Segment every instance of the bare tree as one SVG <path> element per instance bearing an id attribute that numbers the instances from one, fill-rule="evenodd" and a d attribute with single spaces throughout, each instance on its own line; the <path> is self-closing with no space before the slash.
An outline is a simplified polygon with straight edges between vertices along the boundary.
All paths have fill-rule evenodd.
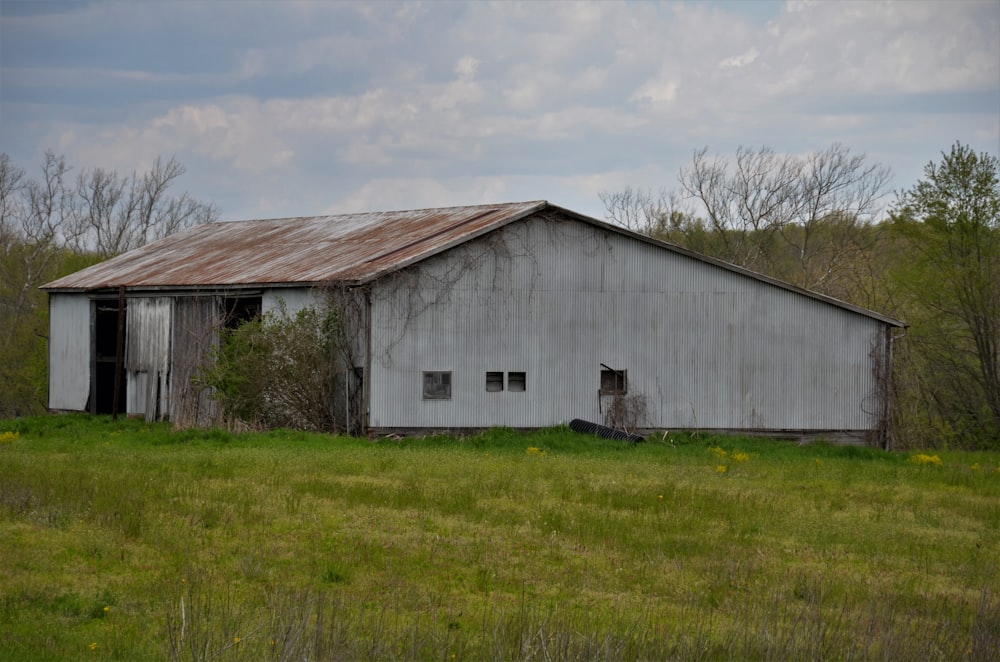
<path id="1" fill-rule="evenodd" d="M 865 155 L 852 155 L 846 147 L 836 143 L 828 149 L 808 155 L 802 162 L 800 185 L 797 197 L 798 212 L 792 221 L 779 227 L 780 236 L 793 249 L 796 260 L 796 269 L 792 276 L 793 282 L 807 288 L 828 289 L 829 281 L 845 275 L 844 266 L 869 246 L 858 243 L 867 236 L 857 232 L 858 226 L 870 224 L 881 213 L 891 177 L 889 170 L 881 165 L 867 163 Z"/>
<path id="2" fill-rule="evenodd" d="M 8 251 L 13 244 L 17 233 L 17 227 L 21 214 L 21 201 L 19 194 L 23 187 L 24 171 L 13 164 L 6 153 L 0 155 L 0 250 Z"/>
<path id="3" fill-rule="evenodd" d="M 669 213 L 665 197 L 666 193 L 662 191 L 658 198 L 648 191 L 627 186 L 624 190 L 617 192 L 599 192 L 599 197 L 606 209 L 606 218 L 614 223 L 632 231 L 648 234 L 657 226 L 664 215 Z"/>
<path id="4" fill-rule="evenodd" d="M 868 223 L 881 211 L 880 203 L 888 192 L 889 172 L 886 168 L 866 163 L 865 155 L 852 155 L 847 147 L 837 144 L 826 149 L 801 157 L 777 154 L 767 147 L 753 150 L 741 146 L 737 151 L 734 168 L 719 156 L 709 160 L 706 149 L 696 151 L 692 166 L 681 170 L 680 180 L 683 191 L 701 205 L 712 229 L 722 238 L 728 254 L 722 257 L 742 266 L 779 276 L 803 287 L 818 287 L 832 275 L 849 250 L 854 225 Z M 793 264 L 781 263 L 791 256 Z"/>
<path id="5" fill-rule="evenodd" d="M 855 230 L 877 218 L 890 179 L 888 168 L 868 163 L 865 155 L 853 155 L 848 148 L 836 143 L 826 149 L 802 157 L 778 154 L 766 146 L 756 149 L 738 147 L 734 162 L 720 156 L 710 157 L 706 147 L 695 151 L 691 164 L 680 169 L 678 190 L 654 194 L 629 188 L 621 192 L 600 194 L 609 219 L 626 227 L 675 242 L 750 269 L 766 273 L 804 287 L 832 291 L 850 289 L 837 281 L 847 276 L 851 262 L 856 261 L 863 247 L 857 243 L 866 235 Z"/>
<path id="6" fill-rule="evenodd" d="M 737 151 L 734 171 L 730 172 L 730 164 L 720 157 L 708 158 L 707 148 L 696 151 L 691 166 L 682 169 L 679 178 L 683 193 L 698 203 L 704 212 L 708 225 L 720 239 L 725 253 L 719 256 L 738 265 L 761 271 L 768 271 L 770 254 L 767 249 L 772 238 L 782 225 L 791 222 L 797 211 L 796 189 L 802 166 L 792 157 L 778 155 L 767 147 L 751 150 L 741 146 Z"/>
<path id="7" fill-rule="evenodd" d="M 24 171 L 13 164 L 9 157 L 6 153 L 1 153 L 0 158 L 0 232 L 6 228 L 14 210 L 12 206 L 16 204 L 15 193 L 23 183 Z"/>
<path id="8" fill-rule="evenodd" d="M 6 154 L 0 155 L 0 236 L 3 240 L 2 255 L 0 262 L 0 308 L 4 322 L 3 329 L 5 345 L 11 341 L 24 316 L 30 315 L 38 286 L 51 276 L 53 267 L 58 258 L 58 250 L 71 228 L 74 211 L 72 198 L 64 184 L 69 169 L 63 157 L 57 157 L 50 151 L 46 151 L 40 180 L 27 179 L 23 170 L 13 165 Z"/>
<path id="9" fill-rule="evenodd" d="M 626 187 L 622 192 L 602 192 L 598 194 L 606 209 L 606 218 L 612 222 L 633 231 L 687 248 L 706 255 L 720 256 L 727 252 L 718 246 L 717 237 L 695 213 L 692 205 L 681 199 L 679 192 L 662 190 L 655 196 L 651 191 Z"/>
<path id="10" fill-rule="evenodd" d="M 116 172 L 95 168 L 81 173 L 76 182 L 76 194 L 81 204 L 81 211 L 77 219 L 78 246 L 95 250 L 103 258 L 127 251 L 191 226 L 218 220 L 218 210 L 214 205 L 193 200 L 185 193 L 175 197 L 168 196 L 167 190 L 185 171 L 184 167 L 173 158 L 165 163 L 158 157 L 149 171 L 125 177 Z"/>

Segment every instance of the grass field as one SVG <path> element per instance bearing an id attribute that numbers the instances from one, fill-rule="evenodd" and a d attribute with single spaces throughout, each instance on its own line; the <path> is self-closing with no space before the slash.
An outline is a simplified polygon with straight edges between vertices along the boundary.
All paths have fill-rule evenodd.
<path id="1" fill-rule="evenodd" d="M 174 431 L 165 426 L 76 415 L 0 422 L 0 660 L 486 660 L 781 659 L 996 660 L 1000 654 L 1000 453 L 947 452 L 892 454 L 873 449 L 675 434 L 632 445 L 551 429 L 529 434 L 497 429 L 476 437 L 371 441 L 287 432 L 233 436 L 219 431 Z"/>

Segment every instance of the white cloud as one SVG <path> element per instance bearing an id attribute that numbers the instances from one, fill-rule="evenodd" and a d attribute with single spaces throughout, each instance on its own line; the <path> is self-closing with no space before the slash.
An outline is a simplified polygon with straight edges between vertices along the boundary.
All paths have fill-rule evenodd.
<path id="1" fill-rule="evenodd" d="M 763 49 L 759 60 L 771 69 L 772 85 L 780 76 L 795 79 L 796 85 L 786 88 L 791 92 L 805 87 L 808 81 L 821 81 L 831 93 L 888 93 L 943 92 L 997 84 L 999 63 L 995 57 L 1000 47 L 1000 11 L 995 3 L 887 2 L 789 2 L 787 12 L 776 21 L 777 37 Z"/>
<path id="2" fill-rule="evenodd" d="M 678 82 L 675 80 L 656 80 L 646 82 L 636 90 L 629 99 L 642 102 L 647 101 L 657 104 L 667 104 L 676 100 L 677 96 Z"/>
<path id="3" fill-rule="evenodd" d="M 722 60 L 719 64 L 720 67 L 725 68 L 731 67 L 736 68 L 742 67 L 751 64 L 760 54 L 756 48 L 752 48 L 739 55 L 728 57 Z"/>
<path id="4" fill-rule="evenodd" d="M 474 78 L 478 69 L 480 62 L 477 58 L 469 56 L 464 56 L 458 60 L 454 69 L 456 77 L 460 80 L 468 80 Z"/>
<path id="5" fill-rule="evenodd" d="M 423 177 L 373 179 L 336 200 L 320 213 L 329 214 L 350 213 L 354 212 L 426 208 L 442 206 L 485 204 L 507 200 L 507 187 L 501 177 L 460 178 L 446 183 L 436 179 Z"/>

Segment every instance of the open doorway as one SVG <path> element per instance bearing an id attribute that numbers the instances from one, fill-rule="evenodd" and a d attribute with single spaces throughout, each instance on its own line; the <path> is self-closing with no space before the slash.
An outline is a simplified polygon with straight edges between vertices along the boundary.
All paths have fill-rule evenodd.
<path id="1" fill-rule="evenodd" d="M 114 300 L 96 300 L 94 304 L 92 348 L 92 378 L 89 408 L 92 414 L 114 414 L 116 401 L 118 413 L 124 412 L 126 405 L 126 379 L 124 361 L 118 355 L 118 335 L 120 326 L 123 334 L 121 347 L 125 347 L 126 324 L 119 324 L 120 316 L 125 312 L 119 308 L 119 302 Z M 118 378 L 116 381 L 116 366 L 118 370 Z M 117 397 L 115 393 L 116 385 L 118 390 Z"/>

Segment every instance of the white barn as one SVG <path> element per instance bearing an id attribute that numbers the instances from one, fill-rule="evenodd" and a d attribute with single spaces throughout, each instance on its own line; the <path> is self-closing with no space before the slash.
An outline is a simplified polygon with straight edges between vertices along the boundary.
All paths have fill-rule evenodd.
<path id="1" fill-rule="evenodd" d="M 317 302 L 317 289 L 334 283 L 356 302 L 356 366 L 344 392 L 354 394 L 355 420 L 371 433 L 499 427 L 532 428 L 567 423 L 574 418 L 654 429 L 693 429 L 815 436 L 880 443 L 885 432 L 892 338 L 899 321 L 741 269 L 541 201 L 520 203 L 210 224 L 199 226 L 44 285 L 50 295 L 49 408 L 55 410 L 127 413 L 188 424 L 213 422 L 211 395 L 192 386 L 191 379 L 227 313 L 236 318 L 275 308 L 280 300 L 291 310 Z"/>

